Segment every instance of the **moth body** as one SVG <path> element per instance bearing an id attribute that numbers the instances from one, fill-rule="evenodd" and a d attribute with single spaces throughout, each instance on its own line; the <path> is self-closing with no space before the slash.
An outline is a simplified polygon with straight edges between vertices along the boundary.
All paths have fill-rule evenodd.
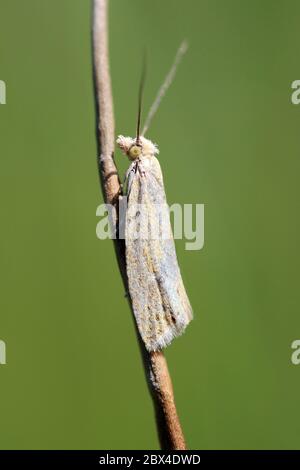
<path id="1" fill-rule="evenodd" d="M 129 292 L 137 325 L 142 338 L 148 351 L 157 351 L 170 344 L 173 339 L 183 333 L 186 327 L 192 318 L 192 309 L 184 287 L 177 259 L 174 241 L 172 233 L 162 174 L 159 162 L 155 155 L 159 152 L 157 146 L 147 139 L 141 136 L 137 138 L 119 136 L 116 143 L 132 162 L 126 174 L 127 204 L 125 227 L 126 264 Z"/>

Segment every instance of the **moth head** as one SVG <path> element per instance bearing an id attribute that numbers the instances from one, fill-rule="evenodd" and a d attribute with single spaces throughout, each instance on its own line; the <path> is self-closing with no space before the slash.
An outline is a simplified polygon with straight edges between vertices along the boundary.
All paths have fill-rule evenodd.
<path id="1" fill-rule="evenodd" d="M 140 157 L 142 153 L 142 148 L 141 144 L 138 144 L 134 143 L 129 149 L 127 153 L 129 159 L 133 161 Z"/>
<path id="2" fill-rule="evenodd" d="M 123 153 L 127 155 L 130 160 L 135 160 L 142 157 L 149 156 L 153 156 L 159 153 L 157 146 L 149 140 L 140 135 L 138 142 L 136 138 L 126 137 L 120 135 L 117 139 L 117 144 Z"/>

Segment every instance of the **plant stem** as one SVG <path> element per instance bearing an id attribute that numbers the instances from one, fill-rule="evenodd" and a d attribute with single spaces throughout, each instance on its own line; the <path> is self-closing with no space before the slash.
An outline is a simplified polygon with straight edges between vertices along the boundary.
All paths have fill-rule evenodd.
<path id="1" fill-rule="evenodd" d="M 114 143 L 115 139 L 113 105 L 109 64 L 108 33 L 108 0 L 94 0 L 93 13 L 93 49 L 94 83 L 96 114 L 96 134 L 98 150 L 98 167 L 103 195 L 106 203 L 112 204 L 114 211 L 111 223 L 116 227 L 118 226 L 118 205 L 121 192 L 120 181 L 114 159 Z M 165 356 L 162 351 L 150 353 L 147 351 L 139 334 L 135 323 L 136 331 L 144 366 L 145 374 L 150 392 L 154 403 L 157 427 L 161 448 L 165 450 L 186 450 L 185 441 L 176 409 L 172 384 Z M 126 292 L 128 292 L 124 240 L 116 239 L 114 242 L 117 259 Z M 133 317 L 131 302 L 128 298 Z"/>

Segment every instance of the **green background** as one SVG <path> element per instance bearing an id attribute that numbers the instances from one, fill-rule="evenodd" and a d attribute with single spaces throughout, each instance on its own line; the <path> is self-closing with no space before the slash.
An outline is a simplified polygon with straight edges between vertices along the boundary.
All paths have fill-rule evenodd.
<path id="1" fill-rule="evenodd" d="M 196 317 L 183 337 L 175 341 L 166 352 L 174 383 L 177 405 L 190 449 L 241 448 L 299 448 L 300 422 L 299 402 L 300 366 L 291 365 L 291 342 L 300 337 L 299 234 L 300 107 L 291 104 L 291 82 L 300 78 L 299 40 L 300 1 L 286 0 L 112 0 L 110 11 L 110 51 L 117 133 L 133 135 L 135 130 L 137 92 L 144 47 L 148 52 L 148 72 L 145 96 L 146 113 L 183 37 L 189 40 L 190 48 L 147 136 L 158 143 L 169 203 L 205 203 L 205 248 L 200 251 L 185 251 L 183 241 L 176 242 L 180 266 Z M 0 367 L 0 446 L 4 449 L 117 449 L 154 449 L 158 447 L 152 405 L 147 391 L 134 331 L 111 241 L 96 239 L 96 208 L 102 201 L 97 176 L 90 42 L 91 2 L 83 0 L 0 0 L 0 78 L 7 84 L 7 104 L 0 106 L 0 143 L 1 161 L 0 184 L 1 216 L 0 249 L 1 262 L 0 337 L 7 344 L 7 365 Z M 118 150 L 115 157 L 122 175 L 128 163 Z"/>

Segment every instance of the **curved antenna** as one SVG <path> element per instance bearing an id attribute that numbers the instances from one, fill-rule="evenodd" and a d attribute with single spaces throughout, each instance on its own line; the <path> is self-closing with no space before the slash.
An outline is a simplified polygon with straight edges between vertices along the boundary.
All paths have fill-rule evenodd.
<path id="1" fill-rule="evenodd" d="M 143 93 L 146 75 L 146 53 L 144 53 L 144 56 L 142 70 L 140 81 L 139 89 L 138 102 L 138 114 L 137 118 L 136 139 L 136 144 L 139 145 L 140 143 L 140 127 L 141 121 L 142 103 Z"/>
<path id="2" fill-rule="evenodd" d="M 142 133 L 142 137 L 146 133 L 155 114 L 160 104 L 162 99 L 166 93 L 169 87 L 173 81 L 176 73 L 177 68 L 183 56 L 186 52 L 188 48 L 188 44 L 185 39 L 181 44 L 177 51 L 174 61 L 164 81 L 160 88 L 152 105 L 150 109 L 143 128 Z"/>

